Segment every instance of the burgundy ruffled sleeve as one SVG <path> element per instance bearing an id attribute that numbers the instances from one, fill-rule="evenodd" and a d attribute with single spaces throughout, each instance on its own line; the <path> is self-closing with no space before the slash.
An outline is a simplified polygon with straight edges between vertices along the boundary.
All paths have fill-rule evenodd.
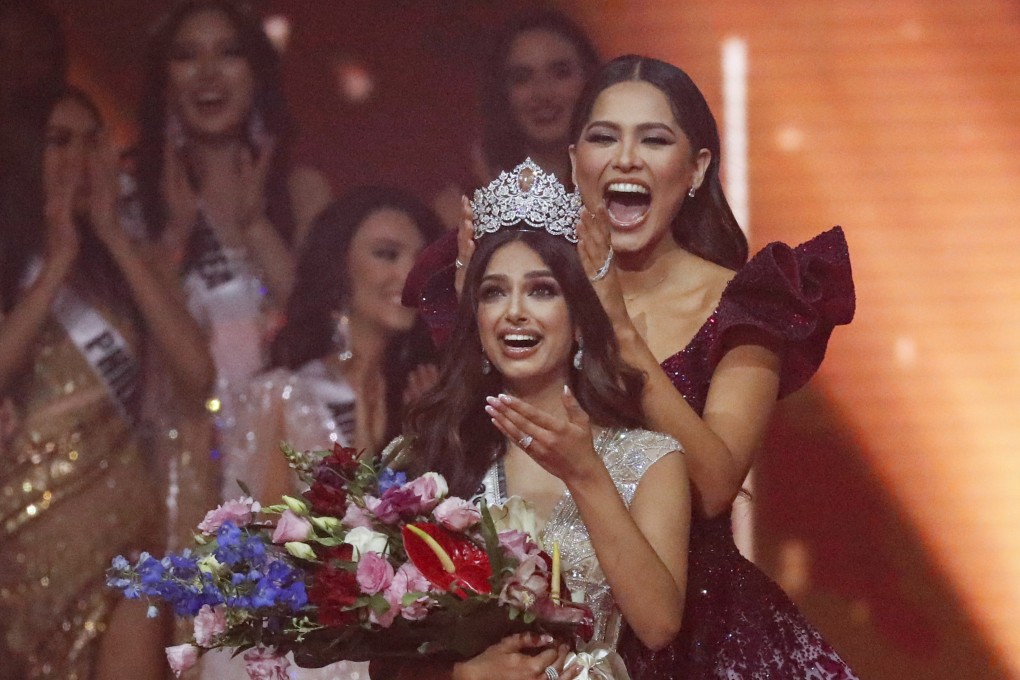
<path id="1" fill-rule="evenodd" d="M 458 301 L 454 285 L 455 275 L 455 263 L 458 247 L 456 230 L 449 230 L 420 254 L 406 280 L 402 293 L 402 304 L 407 307 L 417 307 L 422 318 L 428 326 L 436 347 L 442 347 L 452 329 L 456 316 Z"/>
<path id="2" fill-rule="evenodd" d="M 728 348 L 749 340 L 780 349 L 783 357 L 779 397 L 785 396 L 803 386 L 817 370 L 824 356 L 829 338 L 835 326 L 850 323 L 855 312 L 855 294 L 847 245 L 842 229 L 835 227 L 794 248 L 779 242 L 769 244 L 751 259 L 728 284 L 715 316 L 716 331 L 709 347 L 709 360 L 713 369 Z"/>

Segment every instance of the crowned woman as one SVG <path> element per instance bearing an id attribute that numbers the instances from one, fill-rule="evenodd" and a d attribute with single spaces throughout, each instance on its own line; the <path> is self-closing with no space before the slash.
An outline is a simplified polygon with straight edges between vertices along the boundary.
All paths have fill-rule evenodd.
<path id="1" fill-rule="evenodd" d="M 569 680 L 596 665 L 604 677 L 628 677 L 614 649 L 624 622 L 651 648 L 663 647 L 675 637 L 682 621 L 690 499 L 682 447 L 670 437 L 641 429 L 640 394 L 644 377 L 622 361 L 609 323 L 575 249 L 580 199 L 529 160 L 476 192 L 472 205 L 475 251 L 466 268 L 462 293 L 439 381 L 410 412 L 405 436 L 390 446 L 414 473 L 437 471 L 446 477 L 452 494 L 470 498 L 481 487 L 491 503 L 518 495 L 535 507 L 544 548 L 561 554 L 565 582 L 576 599 L 583 599 L 595 613 L 595 635 L 582 649 L 538 635 L 514 635 L 501 640 L 473 658 L 454 663 L 436 661 L 403 666 L 393 662 L 373 661 L 372 677 L 540 678 Z"/>

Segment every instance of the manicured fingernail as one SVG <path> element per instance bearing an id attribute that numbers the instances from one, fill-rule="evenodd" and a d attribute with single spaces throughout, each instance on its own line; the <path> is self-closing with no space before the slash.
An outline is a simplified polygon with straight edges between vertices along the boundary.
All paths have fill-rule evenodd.
<path id="1" fill-rule="evenodd" d="M 498 412 L 492 406 L 486 405 L 485 408 L 486 413 L 493 417 L 497 415 Z"/>
<path id="2" fill-rule="evenodd" d="M 549 635 L 543 635 L 540 639 L 541 642 L 545 644 L 549 644 L 553 642 L 553 637 Z"/>
<path id="3" fill-rule="evenodd" d="M 499 396 L 499 400 L 506 404 L 510 404 L 512 401 L 512 397 L 506 394 L 501 393 Z"/>
<path id="4" fill-rule="evenodd" d="M 499 405 L 500 401 L 495 397 L 491 396 L 487 396 L 486 398 L 486 402 L 491 405 L 496 406 L 494 405 Z"/>

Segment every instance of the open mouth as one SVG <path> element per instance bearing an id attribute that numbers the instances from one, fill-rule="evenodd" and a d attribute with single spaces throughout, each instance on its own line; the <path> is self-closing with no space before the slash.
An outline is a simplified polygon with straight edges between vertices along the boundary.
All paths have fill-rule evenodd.
<path id="1" fill-rule="evenodd" d="M 203 92 L 197 94 L 192 100 L 194 106 L 200 113 L 209 115 L 217 113 L 226 106 L 228 99 L 225 94 L 217 92 Z"/>
<path id="2" fill-rule="evenodd" d="M 528 333 L 508 333 L 501 336 L 501 341 L 507 349 L 514 353 L 523 352 L 532 349 L 537 346 L 541 339 L 540 335 Z"/>
<path id="3" fill-rule="evenodd" d="M 651 206 L 651 191 L 643 185 L 631 182 L 612 182 L 607 186 L 604 196 L 604 201 L 609 218 L 616 227 L 625 228 L 637 226 L 644 220 Z"/>

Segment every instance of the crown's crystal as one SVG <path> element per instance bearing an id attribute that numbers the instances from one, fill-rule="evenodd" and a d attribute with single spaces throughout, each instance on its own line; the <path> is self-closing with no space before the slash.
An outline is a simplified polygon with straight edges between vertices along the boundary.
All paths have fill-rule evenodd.
<path id="1" fill-rule="evenodd" d="M 576 227 L 582 204 L 578 191 L 568 193 L 552 173 L 546 174 L 529 158 L 510 172 L 502 172 L 496 180 L 475 192 L 471 205 L 474 213 L 474 238 L 478 239 L 486 233 L 493 233 L 502 228 L 523 223 L 531 227 L 538 228 L 576 243 Z"/>

